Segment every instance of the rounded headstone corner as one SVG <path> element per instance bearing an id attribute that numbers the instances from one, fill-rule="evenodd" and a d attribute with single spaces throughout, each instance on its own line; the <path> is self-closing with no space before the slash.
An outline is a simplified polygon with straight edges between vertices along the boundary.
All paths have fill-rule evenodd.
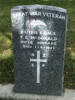
<path id="1" fill-rule="evenodd" d="M 32 5 L 23 5 L 15 6 L 11 8 L 11 12 L 16 10 L 29 9 L 39 9 L 37 8 L 42 9 L 47 9 L 51 10 L 58 11 L 62 12 L 67 13 L 67 9 L 55 6 L 45 5 L 34 4 Z"/>
<path id="2" fill-rule="evenodd" d="M 65 41 L 67 17 L 66 16 L 66 9 L 54 6 L 42 5 L 35 4 L 33 5 L 26 5 L 16 6 L 11 9 L 12 30 L 13 38 L 12 43 L 13 41 L 13 47 L 14 63 L 15 71 L 14 69 L 15 77 L 15 84 L 14 91 L 18 93 L 40 94 L 43 95 L 62 95 L 63 89 L 63 80 L 64 74 L 63 76 L 64 66 L 64 57 Z"/>

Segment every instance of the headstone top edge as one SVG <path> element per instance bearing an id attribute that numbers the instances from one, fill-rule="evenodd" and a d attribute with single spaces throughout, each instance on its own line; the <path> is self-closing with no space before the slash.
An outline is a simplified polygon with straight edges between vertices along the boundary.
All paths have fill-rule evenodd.
<path id="1" fill-rule="evenodd" d="M 49 10 L 47 9 L 52 10 L 62 12 L 67 13 L 67 10 L 63 8 L 55 6 L 43 5 L 33 4 L 35 5 L 23 5 L 15 6 L 11 9 L 11 13 L 12 12 L 16 10 L 27 9 L 31 9 L 29 10 L 34 9 L 38 9 L 36 8 L 45 9 Z"/>

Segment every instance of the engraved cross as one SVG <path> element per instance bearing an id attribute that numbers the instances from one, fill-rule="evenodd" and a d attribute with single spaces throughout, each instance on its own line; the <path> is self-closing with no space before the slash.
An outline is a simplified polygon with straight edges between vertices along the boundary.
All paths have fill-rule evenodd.
<path id="1" fill-rule="evenodd" d="M 30 62 L 36 62 L 37 64 L 37 76 L 36 83 L 40 83 L 40 63 L 43 62 L 47 62 L 47 59 L 40 59 L 40 51 L 37 51 L 37 58 L 35 59 L 30 59 Z"/>

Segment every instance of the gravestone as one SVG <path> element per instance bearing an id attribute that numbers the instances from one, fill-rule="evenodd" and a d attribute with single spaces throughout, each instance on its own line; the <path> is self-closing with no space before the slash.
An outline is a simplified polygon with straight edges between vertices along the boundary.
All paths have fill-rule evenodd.
<path id="1" fill-rule="evenodd" d="M 66 10 L 62 8 L 52 6 L 42 5 L 24 5 L 22 6 L 17 6 L 11 9 L 12 28 L 13 36 L 13 51 L 14 59 L 15 83 L 14 91 L 20 93 L 42 94 L 51 95 L 61 95 L 62 93 L 63 88 L 64 70 L 64 56 L 65 44 L 66 26 L 67 19 L 66 14 Z"/>

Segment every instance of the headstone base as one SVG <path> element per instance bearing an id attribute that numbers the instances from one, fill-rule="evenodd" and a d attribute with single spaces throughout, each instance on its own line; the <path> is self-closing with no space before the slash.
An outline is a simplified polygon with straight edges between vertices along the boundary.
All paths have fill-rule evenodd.
<path id="1" fill-rule="evenodd" d="M 4 85 L 0 84 L 0 98 L 8 99 L 19 100 L 75 100 L 75 90 L 73 90 L 65 89 L 64 95 L 62 96 L 54 96 L 40 95 L 28 94 L 24 94 L 14 93 L 13 90 L 14 85 L 12 84 Z"/>

